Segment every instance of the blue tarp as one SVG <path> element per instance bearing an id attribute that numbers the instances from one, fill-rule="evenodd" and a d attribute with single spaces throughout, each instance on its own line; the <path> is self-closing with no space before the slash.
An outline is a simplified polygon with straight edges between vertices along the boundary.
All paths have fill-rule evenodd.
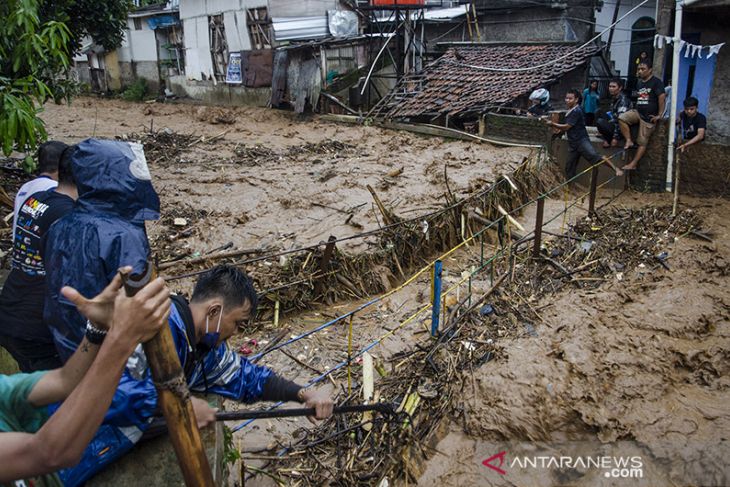
<path id="1" fill-rule="evenodd" d="M 150 29 L 154 30 L 158 28 L 162 28 L 174 26 L 179 24 L 180 22 L 178 18 L 172 15 L 158 15 L 146 19 Z"/>

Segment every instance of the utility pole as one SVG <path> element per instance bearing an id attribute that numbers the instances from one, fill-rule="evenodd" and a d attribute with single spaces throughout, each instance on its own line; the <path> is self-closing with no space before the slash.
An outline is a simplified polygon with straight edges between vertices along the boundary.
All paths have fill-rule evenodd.
<path id="1" fill-rule="evenodd" d="M 656 34 L 667 36 L 671 35 L 670 29 L 675 5 L 675 0 L 657 0 Z M 663 47 L 654 49 L 653 64 L 653 71 L 654 75 L 663 80 L 665 77 L 665 57 L 666 47 Z M 673 86 L 672 89 L 674 90 L 677 88 Z"/>

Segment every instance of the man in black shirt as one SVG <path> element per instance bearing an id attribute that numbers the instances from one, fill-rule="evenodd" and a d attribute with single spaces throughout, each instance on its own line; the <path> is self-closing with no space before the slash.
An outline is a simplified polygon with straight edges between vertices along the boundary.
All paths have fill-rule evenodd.
<path id="1" fill-rule="evenodd" d="M 632 108 L 631 102 L 627 95 L 623 92 L 624 84 L 620 77 L 610 81 L 608 88 L 613 101 L 611 111 L 605 116 L 599 117 L 596 121 L 596 125 L 604 140 L 603 148 L 617 147 L 620 141 L 623 137 L 621 133 L 618 120 L 620 115 L 628 111 Z"/>
<path id="2" fill-rule="evenodd" d="M 638 67 L 638 73 L 640 78 L 637 84 L 638 97 L 635 110 L 627 111 L 619 117 L 620 130 L 626 141 L 624 148 L 628 150 L 634 147 L 634 143 L 631 137 L 630 126 L 639 124 L 639 134 L 636 141 L 638 146 L 635 156 L 623 169 L 628 170 L 636 169 L 638 162 L 646 152 L 646 147 L 657 122 L 660 121 L 665 108 L 666 95 L 663 83 L 657 78 L 653 76 L 651 66 L 645 61 L 640 61 Z"/>
<path id="3" fill-rule="evenodd" d="M 579 159 L 582 155 L 589 163 L 594 164 L 602 160 L 616 171 L 616 175 L 619 176 L 623 174 L 621 170 L 615 167 L 608 159 L 604 158 L 597 153 L 591 143 L 586 128 L 584 116 L 580 106 L 581 97 L 578 91 L 574 89 L 570 89 L 566 94 L 565 101 L 568 111 L 565 117 L 565 123 L 561 124 L 549 120 L 545 123 L 561 132 L 566 132 L 569 146 L 565 170 L 567 178 L 571 179 L 576 176 Z"/>
<path id="4" fill-rule="evenodd" d="M 46 287 L 45 280 L 45 270 L 42 255 L 43 238 L 53 223 L 72 209 L 78 195 L 71 170 L 71 155 L 73 147 L 69 147 L 64 152 L 59 163 L 58 187 L 30 195 L 24 201 L 17 215 L 17 225 L 13 240 L 12 269 L 0 293 L 0 343 L 16 360 L 22 372 L 53 369 L 62 365 L 49 330 L 43 321 L 43 313 Z"/>
<path id="5" fill-rule="evenodd" d="M 704 140 L 707 122 L 706 118 L 703 114 L 698 112 L 698 100 L 694 97 L 689 97 L 684 102 L 684 111 L 680 114 L 678 122 L 681 129 L 681 134 L 682 144 L 677 147 L 682 153 L 687 148 Z"/>

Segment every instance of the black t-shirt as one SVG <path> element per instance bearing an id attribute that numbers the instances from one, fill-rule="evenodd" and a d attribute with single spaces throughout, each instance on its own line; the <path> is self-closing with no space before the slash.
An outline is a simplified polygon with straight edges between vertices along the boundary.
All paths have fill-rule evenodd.
<path id="1" fill-rule="evenodd" d="M 659 96 L 665 93 L 665 89 L 663 83 L 657 77 L 653 76 L 648 81 L 638 80 L 637 85 L 638 98 L 636 104 L 637 111 L 643 120 L 649 122 L 651 117 L 659 115 Z"/>
<path id="2" fill-rule="evenodd" d="M 45 342 L 52 342 L 50 332 L 43 323 L 43 312 L 45 293 L 45 271 L 41 254 L 41 249 L 43 237 L 55 221 L 71 211 L 75 200 L 52 189 L 47 191 L 36 193 L 27 198 L 21 207 L 17 217 L 17 226 L 13 244 L 12 269 L 0 294 L 0 324 L 3 334 L 24 339 L 33 339 Z"/>
<path id="3" fill-rule="evenodd" d="M 589 137 L 586 129 L 584 115 L 580 106 L 576 106 L 566 114 L 565 123 L 571 125 L 571 127 L 567 132 L 567 136 L 570 147 L 575 147 L 584 139 L 588 139 Z"/>
<path id="4" fill-rule="evenodd" d="M 699 129 L 706 129 L 706 123 L 707 125 L 706 117 L 698 111 L 695 116 L 691 118 L 687 117 L 686 113 L 682 112 L 680 115 L 680 119 L 682 131 L 682 137 L 684 141 L 688 141 L 697 136 Z"/>

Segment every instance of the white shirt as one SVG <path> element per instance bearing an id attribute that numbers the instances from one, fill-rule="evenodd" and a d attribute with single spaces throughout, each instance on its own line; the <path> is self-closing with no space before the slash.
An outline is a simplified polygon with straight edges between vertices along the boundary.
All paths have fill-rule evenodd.
<path id="1" fill-rule="evenodd" d="M 12 234 L 12 238 L 15 239 L 15 234 L 18 214 L 20 209 L 27 198 L 36 193 L 57 187 L 58 183 L 54 180 L 47 176 L 41 176 L 28 182 L 21 186 L 16 195 L 14 202 L 14 212 Z"/>

